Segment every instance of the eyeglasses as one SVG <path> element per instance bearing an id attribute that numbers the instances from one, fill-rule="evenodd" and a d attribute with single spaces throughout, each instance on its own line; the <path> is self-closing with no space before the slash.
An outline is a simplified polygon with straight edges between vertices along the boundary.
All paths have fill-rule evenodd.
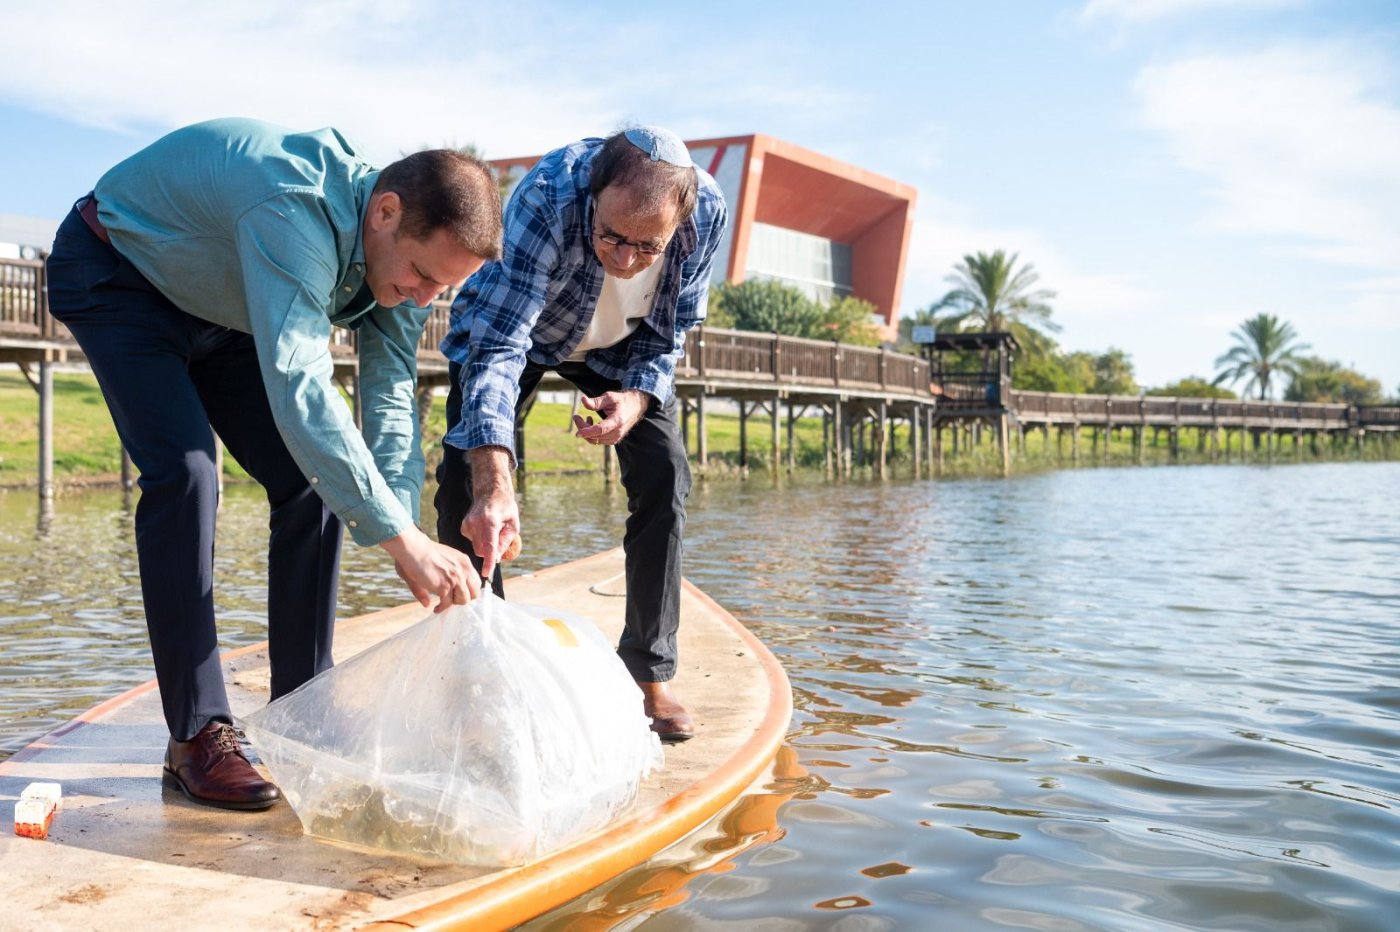
<path id="1" fill-rule="evenodd" d="M 592 234 L 596 239 L 611 247 L 629 246 L 642 256 L 652 257 L 662 254 L 666 249 L 668 244 L 657 245 L 649 243 L 640 243 L 631 241 L 623 237 L 610 233 L 603 233 L 595 229 Z"/>

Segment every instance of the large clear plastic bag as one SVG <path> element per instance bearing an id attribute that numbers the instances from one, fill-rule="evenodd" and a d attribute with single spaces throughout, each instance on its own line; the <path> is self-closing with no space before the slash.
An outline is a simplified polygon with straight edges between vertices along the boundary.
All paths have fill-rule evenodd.
<path id="1" fill-rule="evenodd" d="M 611 646 L 591 622 L 539 607 L 508 603 L 488 594 L 468 605 L 429 617 L 324 673 L 239 722 L 309 834 L 441 860 L 491 866 L 525 864 L 604 825 L 634 800 L 641 779 L 662 764 L 662 749 L 643 712 L 640 692 Z"/>

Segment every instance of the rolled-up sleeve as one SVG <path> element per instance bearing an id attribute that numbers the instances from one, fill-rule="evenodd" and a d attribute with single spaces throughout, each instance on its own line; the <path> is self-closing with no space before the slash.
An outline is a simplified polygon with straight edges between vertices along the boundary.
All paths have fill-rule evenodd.
<path id="1" fill-rule="evenodd" d="M 416 398 L 418 342 L 431 309 L 404 304 L 394 307 L 376 306 L 357 332 L 360 369 L 359 386 L 364 438 L 379 472 L 411 517 L 419 512 L 425 466 Z"/>
<path id="2" fill-rule="evenodd" d="M 323 214 L 309 201 L 288 194 L 265 203 L 241 216 L 235 232 L 247 297 L 250 321 L 263 381 L 277 426 L 293 458 L 327 506 L 344 522 L 356 543 L 367 547 L 392 537 L 414 524 L 406 502 L 388 485 L 333 380 L 334 364 L 328 347 L 331 327 L 327 313 L 328 297 L 338 282 L 333 239 Z M 381 424 L 372 433 L 386 451 L 403 441 L 380 413 L 367 413 L 366 421 Z M 396 378 L 391 398 L 403 397 L 403 380 Z"/>

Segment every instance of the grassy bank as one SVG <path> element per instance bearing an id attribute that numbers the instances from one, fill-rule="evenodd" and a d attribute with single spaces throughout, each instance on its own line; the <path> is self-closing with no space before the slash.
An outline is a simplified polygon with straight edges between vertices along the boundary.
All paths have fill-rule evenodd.
<path id="1" fill-rule="evenodd" d="M 92 375 L 85 372 L 61 372 L 54 375 L 54 443 L 55 479 L 62 487 L 116 482 L 120 472 L 121 451 L 108 409 Z M 38 475 L 38 394 L 17 369 L 0 369 L 0 487 L 35 486 Z M 570 425 L 571 407 L 566 404 L 538 403 L 526 421 L 527 465 L 532 474 L 595 472 L 601 469 L 602 451 L 574 438 Z M 739 429 L 737 415 L 707 413 L 711 473 L 721 474 L 738 472 Z M 809 419 L 797 424 L 798 464 L 821 467 L 821 420 Z M 430 468 L 436 465 L 439 440 L 446 430 L 445 397 L 435 397 L 424 438 Z M 771 452 L 767 420 L 749 419 L 749 460 L 755 469 L 763 469 Z M 225 476 L 237 480 L 247 476 L 230 456 L 225 458 Z"/>
<path id="2" fill-rule="evenodd" d="M 1123 431 L 1095 447 L 1089 430 L 1081 431 L 1077 466 L 1228 462 L 1279 462 L 1393 458 L 1400 455 L 1400 442 L 1369 441 L 1360 453 L 1345 437 L 1306 439 L 1296 445 L 1292 436 L 1280 436 L 1272 452 L 1234 433 L 1229 449 L 1212 450 L 1209 436 L 1185 427 L 1174 456 L 1166 436 L 1148 431 L 1140 457 L 1130 432 Z M 54 441 L 55 479 L 62 487 L 115 482 L 120 472 L 120 448 L 107 407 L 90 373 L 66 372 L 54 374 Z M 0 487 L 35 486 L 38 472 L 38 396 L 18 369 L 0 369 Z M 526 460 L 531 474 L 597 472 L 601 467 L 602 451 L 572 437 L 569 404 L 537 404 L 526 422 Z M 1000 459 L 992 432 L 984 429 L 973 443 L 965 432 L 955 454 L 950 431 L 944 431 L 942 475 L 994 475 L 1000 473 Z M 737 415 L 707 412 L 709 475 L 739 475 L 739 428 Z M 1014 446 L 1013 468 L 1021 472 L 1072 466 L 1070 438 L 1033 432 Z M 820 416 L 798 420 L 794 430 L 798 468 L 820 471 L 824 464 Z M 768 469 L 772 450 L 767 416 L 748 420 L 749 471 L 760 474 Z M 893 475 L 909 475 L 914 469 L 906 424 L 899 424 L 888 452 Z M 425 435 L 425 451 L 431 468 L 436 463 L 438 443 L 446 429 L 445 398 L 436 397 Z M 231 456 L 225 458 L 225 475 L 232 480 L 247 478 Z M 783 419 L 780 442 L 786 443 L 786 423 Z"/>

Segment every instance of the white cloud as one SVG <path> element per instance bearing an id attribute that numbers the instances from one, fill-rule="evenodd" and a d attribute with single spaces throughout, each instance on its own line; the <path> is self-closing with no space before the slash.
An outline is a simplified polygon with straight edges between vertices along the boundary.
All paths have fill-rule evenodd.
<path id="1" fill-rule="evenodd" d="M 1246 54 L 1208 54 L 1144 68 L 1136 84 L 1141 123 L 1162 134 L 1178 163 L 1205 177 L 1214 205 L 1207 221 L 1213 228 L 1234 233 L 1261 234 L 1294 253 L 1332 263 L 1391 273 L 1400 272 L 1400 110 L 1394 103 L 1394 79 L 1385 62 L 1354 45 L 1288 45 Z"/>
<path id="2" fill-rule="evenodd" d="M 1184 14 L 1240 9 L 1260 9 L 1279 8 L 1298 5 L 1301 0 L 1090 0 L 1081 9 L 1078 15 L 1081 22 L 1090 23 L 1107 21 L 1122 24 L 1134 24 L 1152 22 Z"/>
<path id="3" fill-rule="evenodd" d="M 335 124 L 379 162 L 423 145 L 477 143 L 492 158 L 539 153 L 581 136 L 605 133 L 626 121 L 664 121 L 684 135 L 729 134 L 750 128 L 714 124 L 715 95 L 737 91 L 731 83 L 696 79 L 696 74 L 748 73 L 738 104 L 752 113 L 778 106 L 785 114 L 830 119 L 855 105 L 851 96 L 824 83 L 821 71 L 797 75 L 738 43 L 751 63 L 742 69 L 695 45 L 677 43 L 689 28 L 681 19 L 638 25 L 603 20 L 586 8 L 521 0 L 505 16 L 499 7 L 434 0 L 300 0 L 245 0 L 236 4 L 180 4 L 159 0 L 102 3 L 56 0 L 5 11 L 6 35 L 25 37 L 0 55 L 0 100 L 76 121 L 142 137 L 215 116 L 255 116 L 301 129 Z M 637 49 L 659 50 L 667 66 L 638 65 Z"/>

